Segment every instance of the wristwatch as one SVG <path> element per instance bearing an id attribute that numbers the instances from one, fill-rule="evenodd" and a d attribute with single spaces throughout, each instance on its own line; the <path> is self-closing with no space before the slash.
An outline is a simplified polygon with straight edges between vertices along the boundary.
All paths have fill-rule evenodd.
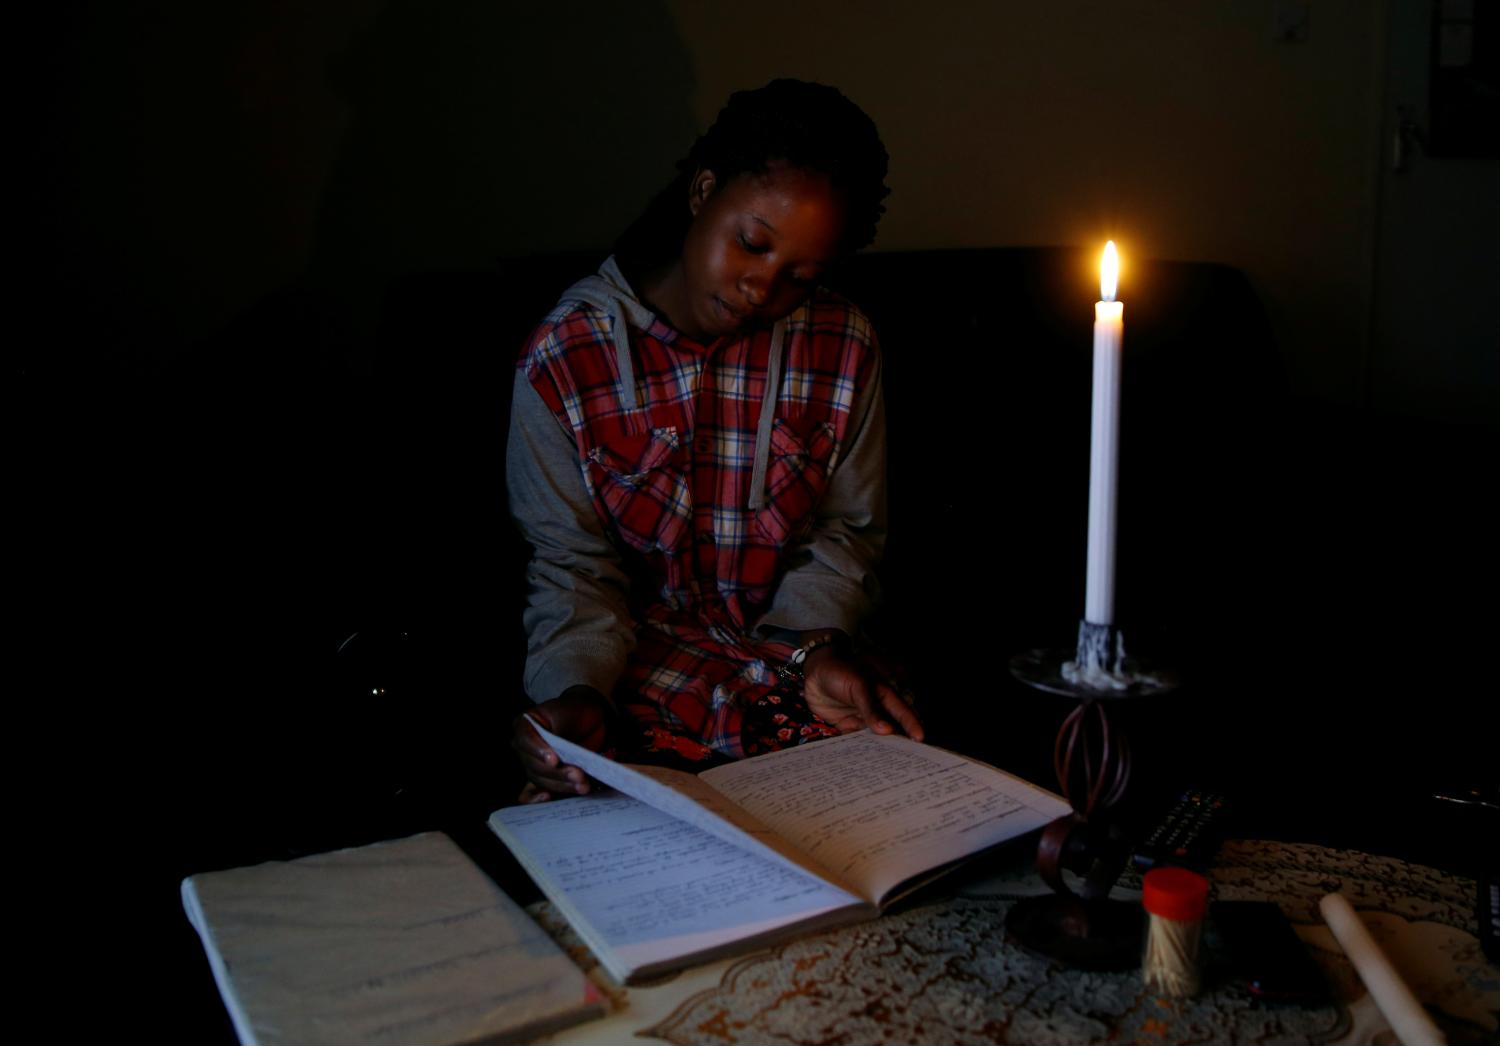
<path id="1" fill-rule="evenodd" d="M 814 651 L 826 646 L 841 647 L 848 646 L 848 637 L 841 632 L 833 631 L 813 638 L 802 643 L 777 670 L 783 680 L 801 682 L 806 681 L 804 668 L 807 657 Z"/>

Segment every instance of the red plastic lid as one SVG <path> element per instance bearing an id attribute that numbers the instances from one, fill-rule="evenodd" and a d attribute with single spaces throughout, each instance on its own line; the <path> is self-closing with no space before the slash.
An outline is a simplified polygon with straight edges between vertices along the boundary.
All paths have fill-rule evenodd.
<path id="1" fill-rule="evenodd" d="M 1166 867 L 1149 870 L 1143 878 L 1142 904 L 1152 914 L 1177 921 L 1186 922 L 1200 919 L 1206 914 L 1209 885 L 1205 877 L 1188 869 L 1175 867 Z"/>

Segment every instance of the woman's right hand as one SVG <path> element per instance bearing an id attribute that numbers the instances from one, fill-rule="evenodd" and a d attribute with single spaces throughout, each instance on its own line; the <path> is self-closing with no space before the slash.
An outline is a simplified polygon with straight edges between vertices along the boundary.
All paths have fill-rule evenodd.
<path id="1" fill-rule="evenodd" d="M 556 796 L 586 794 L 590 789 L 589 778 L 580 768 L 562 763 L 556 752 L 545 743 L 527 716 L 534 716 L 552 733 L 594 751 L 603 751 L 613 724 L 613 710 L 605 697 L 593 688 L 581 685 L 572 687 L 556 698 L 538 704 L 526 714 L 517 717 L 513 723 L 511 745 L 518 755 L 528 781 L 518 799 L 523 803 L 544 801 Z"/>

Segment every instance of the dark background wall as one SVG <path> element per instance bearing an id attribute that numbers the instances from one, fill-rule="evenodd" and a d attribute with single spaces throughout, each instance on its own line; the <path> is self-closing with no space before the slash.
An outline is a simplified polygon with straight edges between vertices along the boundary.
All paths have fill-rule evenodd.
<path id="1" fill-rule="evenodd" d="M 730 91 L 786 74 L 838 83 L 877 119 L 892 155 L 892 195 L 876 249 L 1121 243 L 1128 317 L 1132 258 L 1223 262 L 1243 270 L 1264 302 L 1305 438 L 1308 473 L 1356 487 L 1376 478 L 1382 499 L 1431 506 L 1429 518 L 1467 517 L 1472 468 L 1500 410 L 1500 355 L 1484 318 L 1500 227 L 1495 159 L 1415 157 L 1399 175 L 1387 162 L 1397 103 L 1422 116 L 1433 44 L 1429 2 L 1239 0 L 1204 6 L 1145 0 L 1047 5 L 768 3 L 755 7 L 671 2 L 541 5 L 477 2 L 159 3 L 72 4 L 40 16 L 28 65 L 43 123 L 23 166 L 41 182 L 22 208 L 44 234 L 22 281 L 12 361 L 22 467 L 35 467 L 39 573 L 88 592 L 91 628 L 158 612 L 142 598 L 158 592 L 163 634 L 190 618 L 192 649 L 219 632 L 191 607 L 277 606 L 293 641 L 320 642 L 328 622 L 375 618 L 414 599 L 408 581 L 380 581 L 383 552 L 409 539 L 395 521 L 434 484 L 445 488 L 453 527 L 474 537 L 500 511 L 495 477 L 460 471 L 443 447 L 500 434 L 454 421 L 493 412 L 482 383 L 457 378 L 453 333 L 483 315 L 399 317 L 409 344 L 389 345 L 393 301 L 414 281 L 458 281 L 531 251 L 603 248 L 634 214 Z M 40 620 L 79 612 L 58 585 L 42 584 Z M 434 552 L 428 572 L 478 580 L 484 570 Z M 1398 412 L 1423 427 L 1369 436 L 1367 419 Z M 1077 310 L 1087 315 L 1095 275 L 1080 270 Z M 362 498 L 363 540 L 350 541 L 350 506 Z M 495 363 L 509 354 L 517 332 L 496 332 Z M 1351 573 L 1377 566 L 1365 551 L 1348 553 Z"/>
<path id="2" fill-rule="evenodd" d="M 481 375 L 503 368 L 521 332 L 497 330 L 487 373 L 458 358 L 460 339 L 486 326 L 483 303 L 410 315 L 411 285 L 466 287 L 502 258 L 608 246 L 732 90 L 786 74 L 837 83 L 877 119 L 892 156 L 892 195 L 876 249 L 1121 243 L 1128 319 L 1132 258 L 1222 262 L 1242 269 L 1265 304 L 1293 407 L 1275 415 L 1298 459 L 1276 512 L 1303 521 L 1302 557 L 1341 564 L 1327 591 L 1381 589 L 1392 571 L 1429 606 L 1464 569 L 1500 398 L 1494 338 L 1480 316 L 1495 270 L 1497 160 L 1421 156 L 1395 174 L 1387 161 L 1396 103 L 1422 108 L 1432 50 L 1431 4 L 1246 0 L 1203 6 L 1144 0 L 1040 5 L 779 3 L 494 4 L 475 0 L 192 3 L 75 4 L 41 16 L 30 65 L 43 124 L 24 166 L 41 177 L 25 209 L 44 234 L 22 284 L 11 383 L 32 544 L 22 568 L 37 634 L 90 673 L 117 662 L 190 688 L 233 656 L 264 693 L 292 690 L 278 652 L 322 648 L 340 628 L 442 615 L 455 587 L 464 609 L 481 602 L 496 561 L 473 561 L 502 516 L 498 477 L 474 466 L 474 444 L 500 447 L 495 396 Z M 1095 275 L 1080 270 L 1077 310 L 1087 315 Z"/>
<path id="3" fill-rule="evenodd" d="M 316 288 L 356 335 L 371 328 L 385 282 L 402 273 L 487 264 L 503 254 L 604 244 L 671 172 L 671 163 L 694 132 L 691 60 L 669 13 L 661 4 L 594 4 L 554 11 L 528 4 L 356 2 L 309 5 L 263 2 L 199 5 L 169 2 L 83 5 L 51 27 L 54 52 L 42 72 L 53 111 L 46 144 L 52 288 L 69 306 L 51 346 L 37 348 L 30 362 L 41 370 L 112 363 L 135 367 L 179 356 L 290 285 Z"/>
<path id="4" fill-rule="evenodd" d="M 54 257 L 47 276 L 62 327 L 27 353 L 36 368 L 148 363 L 178 356 L 294 282 L 336 297 L 340 324 L 367 331 L 383 284 L 398 273 L 477 264 L 530 250 L 603 246 L 635 211 L 731 90 L 784 74 L 837 82 L 877 118 L 893 155 L 891 204 L 880 249 L 974 245 L 1093 244 L 1113 236 L 1129 257 L 1222 261 L 1244 269 L 1267 303 L 1295 392 L 1347 404 L 1366 396 L 1386 133 L 1389 60 L 1420 71 L 1430 54 L 1419 44 L 1427 3 L 1320 2 L 1299 41 L 1276 39 L 1276 17 L 1301 5 L 1261 0 L 1189 7 L 1152 0 L 1031 6 L 771 3 L 749 11 L 712 3 L 581 4 L 556 13 L 528 4 L 360 2 L 187 4 L 76 5 L 42 34 L 49 122 L 42 152 Z M 1448 159 L 1439 165 L 1470 221 L 1447 224 L 1448 247 L 1466 252 L 1497 219 L 1481 188 L 1494 163 Z M 1434 381 L 1427 402 L 1405 403 L 1407 410 L 1477 418 L 1488 403 Z M 1474 343 L 1439 364 L 1457 376 L 1480 375 Z"/>
<path id="5" fill-rule="evenodd" d="M 432 415 L 483 415 L 485 389 L 454 386 L 444 314 L 401 321 L 428 339 L 394 360 L 387 342 L 394 288 L 473 273 L 533 251 L 602 248 L 635 213 L 730 90 L 787 74 L 836 82 L 876 117 L 892 154 L 892 194 L 877 249 L 1121 242 L 1127 307 L 1132 257 L 1224 262 L 1243 270 L 1265 303 L 1293 399 L 1311 425 L 1307 456 L 1337 481 L 1381 480 L 1381 498 L 1431 505 L 1434 518 L 1466 514 L 1473 440 L 1492 439 L 1500 391 L 1495 340 L 1481 314 L 1496 272 L 1496 160 L 1419 155 L 1398 175 L 1387 162 L 1396 104 L 1424 105 L 1433 7 L 1419 0 L 1178 4 L 1150 0 L 1042 5 L 767 3 L 752 10 L 698 3 L 531 5 L 472 2 L 73 4 L 39 16 L 27 70 L 42 122 L 22 166 L 40 182 L 20 207 L 43 234 L 21 281 L 11 366 L 22 472 L 38 484 L 28 520 L 46 540 L 30 558 L 41 579 L 38 621 L 81 612 L 96 630 L 172 602 L 161 624 L 192 618 L 194 649 L 216 630 L 183 607 L 282 605 L 281 626 L 304 634 L 408 600 L 405 588 L 378 584 L 382 518 L 399 516 L 376 496 L 364 517 L 378 536 L 356 547 L 347 538 L 350 499 L 377 491 L 412 499 L 411 480 L 464 491 L 474 512 L 453 511 L 455 528 L 484 528 L 498 507 L 493 476 L 444 473 L 443 440 L 472 439 L 473 429 L 432 427 Z M 1367 439 L 1366 420 L 1396 412 L 1426 427 Z M 1087 314 L 1094 274 L 1080 270 L 1078 310 Z M 435 553 L 431 572 L 481 573 Z M 496 333 L 496 360 L 510 354 L 514 332 Z M 411 396 L 439 409 L 417 418 Z"/>

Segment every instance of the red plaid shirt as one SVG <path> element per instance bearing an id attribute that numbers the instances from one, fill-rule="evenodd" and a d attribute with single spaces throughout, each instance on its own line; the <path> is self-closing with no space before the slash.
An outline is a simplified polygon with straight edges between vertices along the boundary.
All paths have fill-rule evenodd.
<path id="1" fill-rule="evenodd" d="M 771 332 L 763 329 L 703 346 L 654 318 L 647 328 L 628 330 L 635 401 L 622 387 L 611 314 L 599 305 L 564 299 L 530 339 L 520 362 L 522 373 L 574 443 L 583 484 L 632 582 L 631 611 L 636 620 L 636 645 L 614 694 L 622 709 L 641 722 L 650 746 L 702 758 L 711 749 L 734 757 L 832 732 L 821 721 L 784 712 L 775 669 L 791 651 L 789 644 L 753 635 L 795 553 L 817 539 L 818 506 L 854 434 L 861 392 L 878 379 L 878 353 L 872 328 L 856 307 L 821 289 L 785 321 L 780 379 L 766 465 L 763 507 L 751 508 L 755 451 L 772 347 Z M 799 622 L 798 628 L 843 625 L 841 621 Z M 760 708 L 752 731 L 745 715 Z"/>

